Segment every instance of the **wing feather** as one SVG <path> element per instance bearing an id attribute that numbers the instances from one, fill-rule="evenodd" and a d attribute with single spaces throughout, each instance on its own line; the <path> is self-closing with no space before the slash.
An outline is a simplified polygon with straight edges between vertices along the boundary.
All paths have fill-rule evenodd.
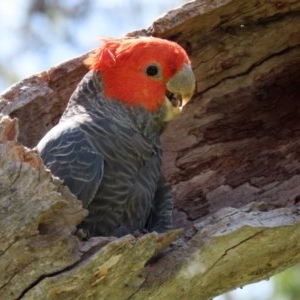
<path id="1" fill-rule="evenodd" d="M 72 120 L 66 121 L 51 129 L 39 143 L 37 146 L 45 165 L 50 169 L 53 174 L 63 180 L 64 184 L 69 187 L 70 191 L 77 196 L 77 198 L 83 202 L 83 206 L 87 208 L 93 199 L 99 187 L 104 171 L 104 160 L 101 154 L 96 152 L 85 137 L 84 133 L 79 126 L 72 126 Z"/>

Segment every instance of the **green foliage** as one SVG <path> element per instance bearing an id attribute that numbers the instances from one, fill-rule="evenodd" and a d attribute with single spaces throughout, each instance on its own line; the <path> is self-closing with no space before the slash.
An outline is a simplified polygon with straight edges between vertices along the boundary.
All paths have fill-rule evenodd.
<path id="1" fill-rule="evenodd" d="M 269 300 L 299 300 L 300 298 L 300 265 L 297 265 L 275 276 L 274 277 L 274 289 L 272 298 Z"/>

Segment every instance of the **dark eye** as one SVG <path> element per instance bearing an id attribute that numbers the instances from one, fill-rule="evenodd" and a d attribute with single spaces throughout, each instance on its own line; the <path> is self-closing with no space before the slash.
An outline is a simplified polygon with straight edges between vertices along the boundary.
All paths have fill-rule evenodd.
<path id="1" fill-rule="evenodd" d="M 152 76 L 153 76 L 157 75 L 159 71 L 157 66 L 153 65 L 151 65 L 147 67 L 146 71 L 147 75 Z"/>

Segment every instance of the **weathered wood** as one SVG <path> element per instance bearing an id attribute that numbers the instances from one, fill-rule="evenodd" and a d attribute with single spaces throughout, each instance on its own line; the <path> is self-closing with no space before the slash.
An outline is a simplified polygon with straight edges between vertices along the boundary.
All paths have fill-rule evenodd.
<path id="1" fill-rule="evenodd" d="M 214 217 L 196 225 L 191 237 L 178 240 L 166 254 L 156 261 L 146 264 L 148 259 L 152 257 L 157 243 L 157 236 L 153 234 L 148 234 L 136 241 L 129 236 L 109 244 L 88 260 L 67 272 L 43 280 L 26 294 L 24 299 L 84 299 L 126 299 L 208 299 L 228 290 L 259 279 L 265 279 L 272 275 L 275 271 L 282 270 L 300 260 L 299 234 L 300 224 L 299 208 L 289 208 L 268 212 L 228 209 L 217 214 Z M 290 238 L 283 239 L 283 235 Z"/>
<path id="2" fill-rule="evenodd" d="M 175 40 L 187 49 L 193 64 L 197 82 L 197 90 L 193 99 L 177 120 L 169 125 L 163 136 L 165 173 L 173 185 L 176 198 L 175 224 L 186 229 L 179 239 L 180 232 L 176 231 L 163 235 L 152 233 L 139 238 L 128 236 L 119 239 L 99 237 L 82 243 L 73 234 L 76 226 L 84 217 L 86 212 L 68 190 L 44 168 L 36 152 L 22 146 L 32 147 L 57 122 L 75 86 L 87 70 L 82 62 L 85 55 L 19 82 L 0 96 L 0 108 L 3 113 L 19 119 L 20 129 L 19 142 L 15 140 L 18 133 L 17 122 L 4 117 L 0 126 L 0 248 L 0 299 L 93 299 L 97 298 L 140 299 L 207 299 L 233 288 L 268 277 L 300 261 L 299 225 L 300 169 L 299 157 L 300 134 L 300 76 L 300 2 L 293 0 L 269 1 L 245 0 L 211 1 L 195 1 L 169 13 L 153 23 L 150 29 L 134 32 L 129 35 L 152 35 Z"/>
<path id="3" fill-rule="evenodd" d="M 227 206 L 240 206 L 252 201 L 265 201 L 273 206 L 283 206 L 294 203 L 300 193 L 299 170 L 299 139 L 300 87 L 298 74 L 300 67 L 300 6 L 298 1 L 226 1 L 226 5 L 217 10 L 210 11 L 203 15 L 195 15 L 196 10 L 183 22 L 173 27 L 166 21 L 174 19 L 174 13 L 154 23 L 153 28 L 161 37 L 172 37 L 186 46 L 190 53 L 194 66 L 197 82 L 197 95 L 193 103 L 187 107 L 185 113 L 165 134 L 164 140 L 165 150 L 165 171 L 176 189 L 177 208 L 185 212 L 192 220 Z M 206 5 L 198 1 L 198 10 L 206 9 Z"/>
<path id="4" fill-rule="evenodd" d="M 19 119 L 20 129 L 19 141 L 29 147 L 34 147 L 44 134 L 54 126 L 58 121 L 67 104 L 69 99 L 77 84 L 87 71 L 82 61 L 86 58 L 86 54 L 77 58 L 52 68 L 40 74 L 32 76 L 12 86 L 0 96 L 0 112 Z"/>
<path id="5" fill-rule="evenodd" d="M 4 117 L 1 121 L 0 130 L 0 214 L 0 299 L 17 299 L 23 291 L 36 281 L 43 277 L 69 267 L 78 261 L 80 257 L 79 243 L 77 238 L 71 235 L 77 225 L 86 215 L 86 211 L 81 208 L 81 204 L 58 179 L 54 179 L 50 173 L 44 169 L 43 164 L 36 151 L 24 147 L 16 141 L 17 127 L 17 122 Z"/>

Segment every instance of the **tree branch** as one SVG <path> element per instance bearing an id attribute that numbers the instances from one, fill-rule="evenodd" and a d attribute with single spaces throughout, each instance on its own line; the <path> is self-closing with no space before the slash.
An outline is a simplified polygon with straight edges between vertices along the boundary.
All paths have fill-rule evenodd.
<path id="1" fill-rule="evenodd" d="M 239 286 L 266 278 L 300 261 L 299 227 L 300 163 L 299 149 L 300 139 L 300 78 L 300 2 L 291 0 L 271 1 L 238 0 L 202 1 L 198 0 L 172 11 L 153 23 L 149 29 L 135 32 L 129 35 L 153 35 L 174 40 L 186 48 L 192 60 L 197 82 L 197 90 L 193 99 L 176 121 L 170 124 L 163 136 L 164 158 L 164 172 L 174 187 L 175 199 L 175 226 L 185 228 L 160 235 L 151 233 L 138 238 L 127 236 L 120 239 L 98 237 L 83 243 L 72 233 L 87 213 L 65 187 L 44 168 L 41 160 L 35 151 L 23 146 L 34 147 L 38 141 L 59 119 L 75 86 L 87 71 L 83 64 L 84 55 L 18 83 L 0 95 L 0 108 L 2 113 L 19 119 L 19 130 L 17 120 L 3 117 L 0 124 L 0 295 L 0 299 L 86 299 L 90 298 L 143 299 L 207 299 Z"/>

